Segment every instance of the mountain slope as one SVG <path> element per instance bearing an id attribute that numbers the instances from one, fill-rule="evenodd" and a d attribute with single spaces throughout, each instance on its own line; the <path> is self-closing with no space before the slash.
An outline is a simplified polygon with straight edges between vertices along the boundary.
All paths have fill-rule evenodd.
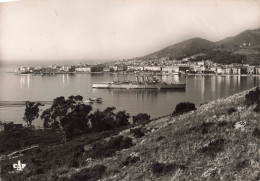
<path id="1" fill-rule="evenodd" d="M 185 55 L 193 53 L 201 49 L 209 49 L 214 47 L 214 43 L 210 41 L 200 38 L 194 38 L 172 45 L 167 47 L 161 50 L 143 57 L 141 58 L 146 59 L 156 59 L 164 57 L 176 57 Z"/>
<path id="2" fill-rule="evenodd" d="M 216 42 L 217 45 L 221 45 L 222 44 L 226 46 L 239 46 L 246 42 L 247 46 L 250 42 L 250 45 L 260 45 L 260 29 L 255 29 L 257 30 L 247 30 L 233 37 L 226 38 L 220 41 Z"/>
<path id="3" fill-rule="evenodd" d="M 241 52 L 246 52 L 245 55 L 249 56 L 249 59 L 252 59 L 252 57 L 259 57 L 255 55 L 260 54 L 260 29 L 256 29 L 254 30 L 247 30 L 233 37 L 229 37 L 224 39 L 220 41 L 214 42 L 200 38 L 195 38 L 184 41 L 167 47 L 163 49 L 140 58 L 138 59 L 159 59 L 163 57 L 170 57 L 175 58 L 185 56 L 187 56 L 207 50 L 211 50 L 218 47 L 222 48 L 224 50 L 231 51 L 235 53 L 240 53 L 239 49 L 249 49 L 249 51 L 246 50 Z M 246 43 L 246 46 L 243 46 L 243 43 Z M 251 49 L 255 50 L 257 51 L 250 51 Z M 252 52 L 254 52 L 252 56 L 251 57 Z M 248 46 L 249 44 L 250 42 L 250 46 Z"/>

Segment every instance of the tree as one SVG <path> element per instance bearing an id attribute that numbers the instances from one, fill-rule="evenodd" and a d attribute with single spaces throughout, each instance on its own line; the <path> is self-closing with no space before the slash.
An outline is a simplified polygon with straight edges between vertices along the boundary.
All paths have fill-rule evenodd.
<path id="1" fill-rule="evenodd" d="M 150 117 L 151 116 L 146 113 L 140 113 L 137 115 L 132 117 L 133 119 L 133 124 L 135 125 L 142 124 L 146 124 L 148 121 L 149 123 Z"/>
<path id="2" fill-rule="evenodd" d="M 50 108 L 45 110 L 42 114 L 41 119 L 45 120 L 43 124 L 45 128 L 50 128 L 57 129 L 61 131 L 63 135 L 65 135 L 67 139 L 71 139 L 82 134 L 87 132 L 89 129 L 89 119 L 88 115 L 92 109 L 92 106 L 83 104 L 84 103 L 77 104 L 76 101 L 82 101 L 83 97 L 79 95 L 77 96 L 70 96 L 66 101 L 64 97 L 58 97 L 54 99 L 53 104 Z"/>
<path id="3" fill-rule="evenodd" d="M 126 126 L 130 124 L 128 120 L 130 117 L 129 113 L 126 113 L 126 111 L 119 111 L 118 113 L 117 111 L 116 117 L 116 121 L 115 119 L 116 125 L 117 127 Z"/>
<path id="4" fill-rule="evenodd" d="M 183 102 L 179 103 L 177 106 L 176 104 L 175 111 L 174 110 L 173 115 L 181 114 L 194 110 L 196 110 L 195 104 L 190 102 Z"/>
<path id="5" fill-rule="evenodd" d="M 25 112 L 23 119 L 25 121 L 26 121 L 28 127 L 31 127 L 32 125 L 32 121 L 37 118 L 39 117 L 39 106 L 43 106 L 43 104 L 39 103 L 32 102 L 28 101 L 26 101 L 26 105 Z"/>
<path id="6" fill-rule="evenodd" d="M 98 109 L 92 114 L 90 116 L 91 120 L 92 130 L 95 132 L 103 131 L 113 129 L 115 126 L 115 114 L 113 113 L 114 107 L 109 107 L 104 110 L 105 111 L 101 111 Z"/>

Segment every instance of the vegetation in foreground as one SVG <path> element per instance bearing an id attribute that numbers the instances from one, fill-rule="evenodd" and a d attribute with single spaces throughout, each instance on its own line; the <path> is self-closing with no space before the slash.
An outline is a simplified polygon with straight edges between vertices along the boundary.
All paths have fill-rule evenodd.
<path id="1" fill-rule="evenodd" d="M 131 127 L 122 127 L 99 132 L 93 132 L 90 134 L 83 134 L 61 144 L 51 145 L 43 145 L 19 157 L 9 159 L 0 161 L 3 166 L 1 171 L 5 180 L 23 180 L 28 177 L 31 180 L 96 180 L 100 179 L 107 180 L 260 180 L 259 152 L 260 148 L 260 121 L 259 113 L 254 109 L 258 106 L 259 94 L 258 88 L 253 90 L 236 94 L 232 96 L 202 105 L 195 110 L 181 111 L 183 114 L 176 114 L 149 122 L 145 121 L 145 124 L 138 124 Z M 21 172 L 10 174 L 10 163 L 17 162 L 18 159 L 29 165 Z M 186 108 L 191 106 L 181 106 Z"/>

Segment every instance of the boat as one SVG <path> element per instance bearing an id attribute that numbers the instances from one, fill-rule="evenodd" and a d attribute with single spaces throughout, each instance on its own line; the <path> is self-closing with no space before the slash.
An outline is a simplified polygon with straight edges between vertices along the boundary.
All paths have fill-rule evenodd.
<path id="1" fill-rule="evenodd" d="M 141 76 L 141 77 L 140 81 L 138 76 L 136 76 L 136 81 L 132 81 L 122 82 L 118 81 L 110 82 L 101 82 L 93 83 L 93 88 L 115 89 L 184 89 L 186 88 L 186 84 L 184 83 L 171 83 L 161 82 L 157 79 L 154 77 L 153 76 L 151 81 L 148 77 L 147 75 L 146 80 L 144 80 L 144 76 Z"/>
<path id="2" fill-rule="evenodd" d="M 99 103 L 103 102 L 102 98 L 89 98 L 89 101 L 94 102 L 98 102 Z"/>

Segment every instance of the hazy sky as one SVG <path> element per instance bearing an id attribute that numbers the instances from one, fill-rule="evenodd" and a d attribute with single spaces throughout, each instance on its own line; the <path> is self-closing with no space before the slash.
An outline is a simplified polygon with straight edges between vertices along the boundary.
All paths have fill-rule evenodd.
<path id="1" fill-rule="evenodd" d="M 104 1 L 98 0 L 20 0 L 22 1 L 6 2 L 0 1 L 0 62 L 6 62 L 30 60 L 36 61 L 43 60 L 53 60 L 57 62 L 61 60 L 74 60 L 79 61 L 93 59 L 107 59 L 130 58 L 148 54 L 183 40 L 195 37 L 200 37 L 213 41 L 217 41 L 226 37 L 235 35 L 247 29 L 260 28 L 260 0 L 108 0 Z"/>

